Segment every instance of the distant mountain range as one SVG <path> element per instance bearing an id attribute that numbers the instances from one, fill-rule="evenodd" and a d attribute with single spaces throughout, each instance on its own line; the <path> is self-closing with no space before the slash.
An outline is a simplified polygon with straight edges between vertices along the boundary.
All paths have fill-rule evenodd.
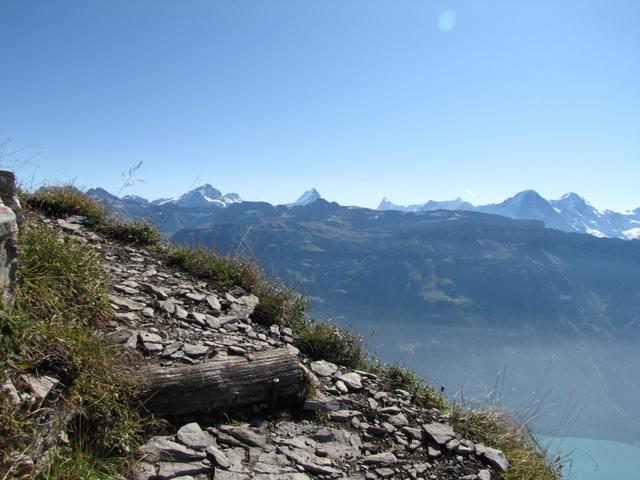
<path id="1" fill-rule="evenodd" d="M 547 200 L 533 190 L 526 190 L 498 204 L 475 206 L 458 198 L 451 201 L 429 201 L 423 204 L 404 206 L 394 204 L 385 197 L 378 206 L 378 210 L 394 210 L 406 212 L 415 212 L 437 210 L 457 210 L 474 211 L 499 215 L 515 219 L 540 220 L 548 227 L 568 232 L 574 232 L 590 234 L 594 236 L 627 239 L 640 239 L 640 208 L 622 213 L 609 210 L 600 211 L 594 207 L 582 197 L 575 193 L 567 193 L 557 200 Z"/>
<path id="2" fill-rule="evenodd" d="M 556 200 L 547 200 L 533 190 L 525 190 L 500 203 L 476 206 L 459 198 L 448 201 L 438 201 L 430 200 L 426 203 L 403 206 L 395 204 L 385 197 L 378 206 L 377 211 L 396 211 L 412 213 L 439 210 L 462 211 L 472 211 L 497 215 L 519 220 L 538 220 L 543 222 L 546 227 L 568 232 L 584 233 L 599 237 L 619 238 L 625 240 L 640 239 L 640 207 L 632 211 L 618 212 L 608 210 L 600 211 L 576 193 L 569 193 Z M 188 220 L 189 217 L 200 218 L 210 208 L 224 208 L 244 202 L 237 193 L 223 193 L 208 183 L 175 198 L 161 198 L 151 201 L 138 196 L 127 195 L 119 198 L 101 188 L 91 189 L 87 193 L 121 214 L 135 218 L 153 217 L 164 211 L 169 218 L 165 222 L 167 233 L 173 233 L 187 226 L 196 226 Z M 289 208 L 307 205 L 323 197 L 313 188 L 303 193 L 295 202 L 284 205 Z"/>
<path id="3" fill-rule="evenodd" d="M 174 199 L 162 199 L 151 202 L 135 197 L 117 198 L 102 189 L 87 192 L 118 213 L 133 219 L 149 219 L 169 238 L 178 243 L 211 247 L 225 254 L 241 253 L 257 258 L 269 271 L 305 288 L 321 303 L 331 296 L 333 305 L 340 305 L 342 296 L 334 297 L 336 291 L 348 292 L 347 304 L 388 306 L 392 304 L 417 314 L 457 321 L 488 321 L 499 325 L 514 321 L 527 324 L 563 326 L 567 330 L 601 332 L 640 331 L 637 303 L 640 299 L 640 242 L 601 238 L 579 234 L 579 226 L 586 229 L 590 218 L 598 218 L 599 213 L 575 194 L 550 203 L 533 191 L 523 192 L 499 204 L 464 210 L 423 209 L 412 212 L 347 207 L 325 201 L 314 188 L 291 204 L 275 206 L 264 202 L 243 202 L 234 194 L 223 195 L 207 184 Z M 466 206 L 457 200 L 446 205 Z"/>
<path id="4" fill-rule="evenodd" d="M 496 368 L 509 365 L 510 404 L 517 406 L 529 401 L 541 378 L 547 378 L 556 390 L 558 416 L 550 417 L 548 407 L 544 416 L 550 429 L 556 427 L 552 420 L 566 415 L 566 400 L 576 394 L 594 399 L 576 425 L 576 433 L 635 441 L 640 427 L 636 405 L 640 390 L 635 374 L 640 366 L 636 346 L 640 333 L 640 241 L 626 241 L 616 238 L 598 238 L 593 230 L 613 236 L 634 228 L 639 212 L 599 212 L 574 193 L 549 202 L 533 191 L 523 192 L 499 204 L 476 207 L 459 199 L 449 202 L 428 202 L 421 206 L 399 207 L 385 201 L 379 210 L 343 206 L 324 200 L 314 188 L 286 206 L 243 201 L 205 185 L 177 198 L 148 201 L 132 195 L 118 198 L 99 188 L 87 192 L 117 215 L 151 221 L 175 244 L 210 247 L 222 254 L 254 257 L 270 275 L 276 275 L 310 296 L 314 315 L 332 317 L 363 332 L 378 331 L 374 339 L 386 358 L 413 364 L 427 378 L 437 372 L 446 372 L 441 379 L 454 388 L 464 385 L 468 378 L 480 378 L 484 386 L 494 384 Z M 483 385 L 475 385 L 475 392 L 482 391 Z"/>
<path id="5" fill-rule="evenodd" d="M 190 191 L 178 197 L 172 198 L 161 198 L 151 201 L 139 196 L 131 195 L 124 196 L 120 198 L 101 188 L 90 189 L 86 193 L 90 196 L 106 204 L 118 205 L 127 204 L 150 205 L 160 206 L 165 205 L 171 205 L 189 208 L 197 208 L 216 207 L 223 208 L 229 205 L 242 202 L 242 200 L 238 194 L 232 193 L 223 194 L 218 190 L 209 184 L 205 184 Z"/>

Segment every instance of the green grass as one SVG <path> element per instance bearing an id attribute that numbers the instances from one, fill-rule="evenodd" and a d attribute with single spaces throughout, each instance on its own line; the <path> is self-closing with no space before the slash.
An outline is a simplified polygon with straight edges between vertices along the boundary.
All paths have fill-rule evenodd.
<path id="1" fill-rule="evenodd" d="M 551 463 L 546 453 L 536 442 L 527 423 L 510 417 L 504 412 L 494 408 L 470 409 L 462 405 L 452 405 L 450 410 L 454 427 L 457 432 L 474 441 L 503 451 L 509 460 L 511 467 L 509 471 L 500 475 L 500 480 L 557 480 L 561 478 L 560 465 Z"/>
<path id="2" fill-rule="evenodd" d="M 20 258 L 16 301 L 11 312 L 3 311 L 0 317 L 1 340 L 0 345 L 0 378 L 16 378 L 22 373 L 53 376 L 63 383 L 60 407 L 73 413 L 73 420 L 69 425 L 70 445 L 59 450 L 55 463 L 55 472 L 43 472 L 43 478 L 93 479 L 98 477 L 88 470 L 103 471 L 104 465 L 113 465 L 124 462 L 135 445 L 146 421 L 140 417 L 133 405 L 138 386 L 126 372 L 127 366 L 116 351 L 93 334 L 99 325 L 109 319 L 110 309 L 107 299 L 109 288 L 106 274 L 101 267 L 98 255 L 91 247 L 72 242 L 54 229 L 33 223 L 28 215 L 19 232 Z M 27 406 L 15 407 L 2 400 L 0 409 L 0 479 L 10 466 L 7 457 L 12 451 L 29 451 L 32 437 L 36 429 L 37 418 Z M 86 458 L 100 458 L 102 464 L 66 475 L 62 465 L 76 465 L 80 449 Z"/>
<path id="3" fill-rule="evenodd" d="M 57 186 L 39 190 L 33 193 L 20 193 L 21 203 L 27 207 L 53 217 L 65 217 L 71 215 L 78 215 L 85 216 L 88 224 L 98 231 L 110 237 L 120 241 L 143 246 L 154 246 L 160 244 L 161 236 L 157 229 L 149 222 L 130 222 L 109 218 L 107 209 L 72 186 Z"/>
<path id="4" fill-rule="evenodd" d="M 404 366 L 396 364 L 382 364 L 379 362 L 373 362 L 371 370 L 378 375 L 383 384 L 386 389 L 392 391 L 396 389 L 401 389 L 409 392 L 412 396 L 414 403 L 425 408 L 437 408 L 441 410 L 446 410 L 448 406 L 444 397 L 438 393 L 423 380 L 412 370 Z"/>
<path id="5" fill-rule="evenodd" d="M 351 368 L 358 369 L 366 369 L 369 364 L 369 354 L 360 335 L 355 332 L 337 327 L 332 322 L 317 322 L 309 321 L 296 331 L 299 338 L 299 346 L 302 352 L 314 360 L 324 360 Z"/>

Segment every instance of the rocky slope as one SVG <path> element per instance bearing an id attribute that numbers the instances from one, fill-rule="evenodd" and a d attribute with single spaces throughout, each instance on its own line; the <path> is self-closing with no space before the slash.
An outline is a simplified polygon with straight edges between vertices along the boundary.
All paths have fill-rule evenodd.
<path id="1" fill-rule="evenodd" d="M 451 428 L 449 415 L 434 409 L 422 409 L 412 402 L 411 395 L 403 390 L 385 391 L 380 380 L 371 373 L 350 370 L 324 361 L 311 361 L 299 352 L 294 331 L 274 325 L 268 328 L 252 322 L 252 314 L 259 300 L 238 287 L 225 290 L 215 289 L 170 268 L 143 248 L 114 243 L 87 228 L 82 217 L 71 217 L 64 220 L 43 219 L 47 224 L 58 224 L 74 241 L 92 244 L 102 253 L 105 267 L 110 273 L 113 291 L 109 298 L 115 318 L 102 333 L 105 339 L 138 355 L 141 363 L 167 366 L 194 365 L 231 356 L 244 358 L 248 363 L 257 352 L 277 348 L 287 348 L 305 368 L 311 387 L 302 407 L 279 414 L 277 405 L 260 404 L 241 416 L 226 417 L 205 411 L 193 418 L 173 419 L 162 435 L 151 438 L 140 449 L 132 477 L 136 479 L 249 479 L 364 478 L 492 479 L 510 467 L 503 453 L 463 438 Z"/>

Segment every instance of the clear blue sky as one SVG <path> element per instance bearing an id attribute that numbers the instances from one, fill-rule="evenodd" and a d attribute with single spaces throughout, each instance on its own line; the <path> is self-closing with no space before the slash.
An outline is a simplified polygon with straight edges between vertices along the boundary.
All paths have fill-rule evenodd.
<path id="1" fill-rule="evenodd" d="M 30 164 L 21 168 L 23 181 L 39 180 L 75 180 L 78 185 L 118 190 L 121 171 L 141 160 L 145 162 L 138 176 L 146 181 L 127 191 L 152 198 L 176 195 L 206 181 L 249 200 L 288 202 L 313 185 L 329 200 L 374 207 L 384 195 L 401 204 L 461 196 L 477 204 L 498 201 L 522 189 L 533 188 L 551 199 L 569 190 L 582 194 L 600 208 L 623 209 L 640 207 L 640 0 L 506 0 L 502 1 L 376 0 L 201 1 L 125 0 L 0 0 L 0 132 L 11 140 L 4 154 L 26 147 L 11 157 Z"/>

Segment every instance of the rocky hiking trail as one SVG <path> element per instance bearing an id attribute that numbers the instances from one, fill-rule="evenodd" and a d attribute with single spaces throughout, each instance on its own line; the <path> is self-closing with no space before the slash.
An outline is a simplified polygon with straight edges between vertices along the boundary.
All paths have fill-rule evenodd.
<path id="1" fill-rule="evenodd" d="M 386 391 L 376 375 L 306 358 L 296 346 L 297 339 L 291 328 L 258 325 L 251 320 L 259 298 L 237 286 L 223 291 L 171 268 L 143 248 L 125 245 L 105 238 L 85 226 L 84 218 L 78 216 L 60 220 L 45 218 L 41 221 L 62 230 L 75 241 L 92 244 L 100 253 L 111 280 L 110 302 L 114 318 L 101 333 L 105 340 L 131 352 L 138 372 L 151 383 L 149 410 L 170 420 L 162 435 L 153 437 L 140 447 L 132 478 L 138 480 L 187 479 L 375 479 L 382 478 L 447 480 L 451 479 L 482 480 L 495 479 L 510 467 L 503 453 L 463 438 L 451 428 L 449 415 L 434 409 L 425 409 L 413 404 L 410 393 L 402 390 Z M 179 381 L 186 375 L 192 382 L 181 389 Z M 241 414 L 235 414 L 237 405 L 243 407 Z"/>

